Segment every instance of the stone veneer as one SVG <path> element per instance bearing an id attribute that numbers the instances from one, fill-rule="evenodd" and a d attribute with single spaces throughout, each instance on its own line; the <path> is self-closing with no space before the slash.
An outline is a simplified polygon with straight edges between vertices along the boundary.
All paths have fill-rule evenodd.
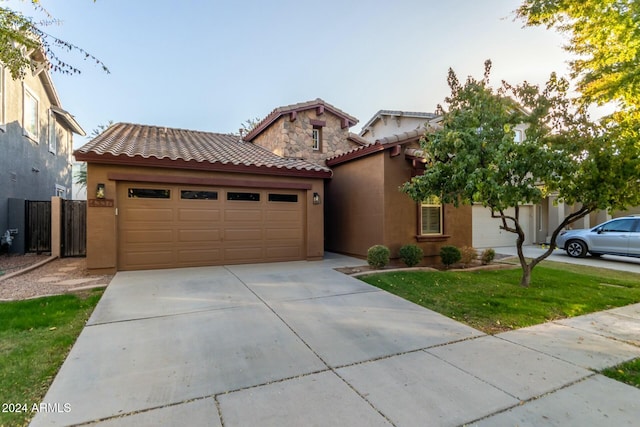
<path id="1" fill-rule="evenodd" d="M 342 119 L 327 111 L 317 116 L 315 108 L 304 111 L 298 112 L 295 121 L 290 121 L 291 114 L 285 114 L 279 118 L 253 140 L 254 143 L 278 155 L 288 158 L 300 158 L 324 166 L 327 158 L 342 154 L 358 146 L 347 139 L 349 129 L 341 127 Z M 325 122 L 321 132 L 321 143 L 320 150 L 312 150 L 312 131 L 313 127 L 311 120 Z"/>

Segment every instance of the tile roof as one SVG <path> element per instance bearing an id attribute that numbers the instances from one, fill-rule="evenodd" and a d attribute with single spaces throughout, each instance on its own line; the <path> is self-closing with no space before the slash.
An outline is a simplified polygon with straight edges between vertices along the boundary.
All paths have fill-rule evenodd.
<path id="1" fill-rule="evenodd" d="M 339 155 L 326 159 L 326 164 L 329 166 L 333 166 L 363 157 L 376 152 L 383 151 L 397 145 L 403 145 L 412 142 L 416 142 L 421 139 L 425 132 L 423 129 L 416 129 L 410 131 L 385 137 L 377 140 L 373 143 L 355 148 Z"/>
<path id="2" fill-rule="evenodd" d="M 111 126 L 101 134 L 74 152 L 77 159 L 81 161 L 99 161 L 103 158 L 108 158 L 110 163 L 118 163 L 118 159 L 130 164 L 130 159 L 153 159 L 169 161 L 180 161 L 200 164 L 202 169 L 214 169 L 211 165 L 237 166 L 246 171 L 246 167 L 278 170 L 276 175 L 286 171 L 331 174 L 330 169 L 303 160 L 283 158 L 263 148 L 252 143 L 241 141 L 238 135 L 225 134 L 125 123 L 118 123 Z"/>
<path id="3" fill-rule="evenodd" d="M 358 123 L 357 119 L 332 105 L 319 98 L 310 101 L 289 105 L 276 108 L 262 120 L 246 135 L 245 140 L 250 141 L 256 137 L 280 117 L 286 114 L 298 111 L 303 111 L 319 107 L 323 107 L 325 110 L 329 111 L 344 120 L 345 126 L 343 127 L 350 127 Z"/>

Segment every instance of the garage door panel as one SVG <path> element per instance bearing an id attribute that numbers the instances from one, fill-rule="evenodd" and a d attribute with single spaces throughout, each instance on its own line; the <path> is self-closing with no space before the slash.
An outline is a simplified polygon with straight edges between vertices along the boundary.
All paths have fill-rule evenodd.
<path id="1" fill-rule="evenodd" d="M 268 222 L 293 222 L 297 223 L 301 222 L 301 217 L 300 213 L 298 209 L 294 210 L 285 210 L 280 209 L 276 210 L 269 210 L 266 212 L 266 216 L 265 220 Z"/>
<path id="2" fill-rule="evenodd" d="M 221 235 L 220 230 L 215 229 L 213 230 L 208 230 L 194 229 L 192 230 L 179 230 L 178 235 L 179 235 L 178 240 L 181 243 L 206 242 L 221 242 Z"/>
<path id="3" fill-rule="evenodd" d="M 302 237 L 302 230 L 298 228 L 267 228 L 266 231 L 265 236 L 268 241 L 284 239 L 300 240 Z"/>
<path id="4" fill-rule="evenodd" d="M 264 259 L 263 251 L 263 247 L 246 247 L 242 248 L 226 248 L 224 251 L 224 256 L 225 262 L 261 262 L 257 260 L 261 260 Z"/>
<path id="5" fill-rule="evenodd" d="M 258 222 L 262 222 L 262 210 L 258 209 L 245 210 L 237 209 L 225 209 L 224 216 L 224 221 L 235 221 Z"/>
<path id="6" fill-rule="evenodd" d="M 124 210 L 123 214 L 128 222 L 134 221 L 139 222 L 173 221 L 173 209 L 161 208 L 148 209 L 142 208 L 128 208 Z"/>
<path id="7" fill-rule="evenodd" d="M 150 252 L 146 250 L 145 251 L 139 252 L 131 251 L 125 254 L 124 260 L 127 266 L 133 267 L 129 269 L 141 269 L 162 267 L 163 266 L 168 265 L 174 260 L 174 254 L 172 250 L 162 250 Z"/>
<path id="8" fill-rule="evenodd" d="M 173 234 L 172 230 L 152 230 L 129 231 L 125 231 L 122 235 L 125 242 L 130 244 L 141 243 L 145 243 L 166 244 L 171 245 L 173 241 Z"/>
<path id="9" fill-rule="evenodd" d="M 262 230 L 258 228 L 247 229 L 239 228 L 225 228 L 224 235 L 224 240 L 227 242 L 234 242 L 239 241 L 250 242 L 258 240 L 262 240 Z"/>
<path id="10" fill-rule="evenodd" d="M 203 265 L 203 263 L 206 265 L 211 265 L 215 264 L 220 263 L 222 259 L 221 257 L 222 253 L 221 249 L 189 249 L 185 250 L 178 250 L 178 258 L 179 262 L 183 265 Z M 214 264 L 205 264 L 210 262 Z"/>
<path id="11" fill-rule="evenodd" d="M 216 222 L 220 221 L 221 217 L 221 213 L 219 209 L 178 209 L 178 218 L 180 221 L 191 222 L 209 222 L 211 221 Z"/>

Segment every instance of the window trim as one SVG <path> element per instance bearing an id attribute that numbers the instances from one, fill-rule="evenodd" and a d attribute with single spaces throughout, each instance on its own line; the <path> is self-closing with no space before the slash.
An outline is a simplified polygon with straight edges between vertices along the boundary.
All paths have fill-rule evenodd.
<path id="1" fill-rule="evenodd" d="M 424 201 L 419 204 L 419 230 L 421 236 L 439 236 L 443 235 L 443 205 L 436 196 L 433 196 L 428 199 Z M 423 208 L 437 208 L 439 213 L 439 219 L 438 232 L 424 232 L 423 215 Z"/>
<path id="2" fill-rule="evenodd" d="M 55 114 L 53 110 L 49 109 L 49 120 L 48 127 L 49 135 L 48 148 L 49 152 L 53 154 L 57 154 L 57 131 Z"/>
<path id="3" fill-rule="evenodd" d="M 322 149 L 322 127 L 318 126 L 314 126 L 312 130 L 312 150 L 315 151 L 321 151 Z"/>
<path id="4" fill-rule="evenodd" d="M 23 84 L 23 127 L 23 135 L 27 137 L 37 143 L 39 143 L 39 138 L 40 134 L 39 129 L 39 107 L 40 101 L 38 96 L 25 84 Z M 29 131 L 27 127 L 27 102 L 29 97 L 35 101 L 35 134 Z"/>

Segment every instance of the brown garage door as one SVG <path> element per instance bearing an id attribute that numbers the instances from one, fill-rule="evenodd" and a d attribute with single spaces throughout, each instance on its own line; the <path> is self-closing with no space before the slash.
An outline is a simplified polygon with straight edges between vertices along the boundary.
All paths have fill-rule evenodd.
<path id="1" fill-rule="evenodd" d="M 257 189 L 196 187 L 175 185 L 157 185 L 123 182 L 118 184 L 118 270 L 131 270 L 297 260 L 304 259 L 305 235 L 304 231 L 305 215 L 305 195 L 303 191 Z"/>

